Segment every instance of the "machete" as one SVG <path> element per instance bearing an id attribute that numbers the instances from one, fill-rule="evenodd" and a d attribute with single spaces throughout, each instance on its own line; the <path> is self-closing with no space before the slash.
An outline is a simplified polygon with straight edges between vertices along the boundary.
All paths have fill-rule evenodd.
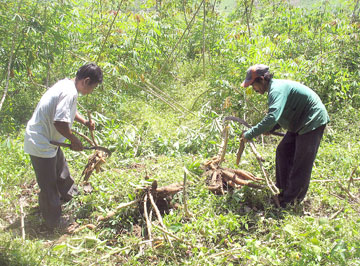
<path id="1" fill-rule="evenodd" d="M 90 147 L 83 147 L 84 149 L 89 150 L 100 150 L 106 152 L 107 154 L 108 152 L 109 158 L 112 152 L 107 148 L 100 146 L 92 146 Z M 58 146 L 64 147 L 71 148 L 71 144 L 62 143 L 54 141 L 50 141 L 51 144 Z"/>

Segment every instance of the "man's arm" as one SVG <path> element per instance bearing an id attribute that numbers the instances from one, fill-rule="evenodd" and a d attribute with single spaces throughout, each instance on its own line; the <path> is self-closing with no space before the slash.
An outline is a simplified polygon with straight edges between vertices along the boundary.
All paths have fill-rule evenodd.
<path id="1" fill-rule="evenodd" d="M 94 130 L 95 128 L 95 123 L 91 120 L 86 120 L 80 113 L 76 112 L 75 117 L 75 121 L 76 121 L 86 126 L 91 130 Z"/>
<path id="2" fill-rule="evenodd" d="M 266 132 L 268 132 L 274 128 L 278 122 L 279 119 L 284 109 L 286 103 L 287 97 L 286 93 L 277 91 L 278 92 L 269 93 L 269 97 L 268 102 L 269 106 L 268 113 L 260 122 L 244 133 L 244 137 L 249 140 L 257 136 Z"/>
<path id="3" fill-rule="evenodd" d="M 71 131 L 68 123 L 59 121 L 54 121 L 54 125 L 57 131 L 65 137 L 70 140 L 71 144 L 71 149 L 77 151 L 81 151 L 83 150 L 83 146 L 81 142 Z"/>

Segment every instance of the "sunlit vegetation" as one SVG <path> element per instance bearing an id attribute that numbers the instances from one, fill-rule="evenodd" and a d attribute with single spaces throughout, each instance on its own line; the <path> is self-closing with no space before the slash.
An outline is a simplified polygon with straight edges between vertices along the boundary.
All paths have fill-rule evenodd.
<path id="1" fill-rule="evenodd" d="M 0 125 L 0 265 L 323 265 L 360 265 L 359 171 L 360 37 L 359 1 L 290 1 L 274 0 L 206 1 L 198 0 L 154 1 L 67 0 L 57 1 L 3 0 L 0 4 Z M 240 87 L 248 67 L 256 63 L 268 64 L 276 77 L 300 81 L 316 91 L 328 109 L 331 121 L 327 128 L 315 162 L 309 191 L 303 204 L 285 209 L 276 208 L 267 189 L 258 189 L 245 186 L 223 195 L 215 195 L 208 190 L 202 164 L 219 153 L 225 116 L 241 117 L 251 124 L 256 124 L 266 112 L 266 97 Z M 89 179 L 93 191 L 84 191 L 82 172 L 92 151 L 76 152 L 64 149 L 72 173 L 82 193 L 63 207 L 65 215 L 72 216 L 80 229 L 68 234 L 50 234 L 42 229 L 37 200 L 38 188 L 28 155 L 23 152 L 24 128 L 42 94 L 59 79 L 74 76 L 78 67 L 88 61 L 96 62 L 104 70 L 104 83 L 89 96 L 79 97 L 79 111 L 85 115 L 89 109 L 96 124 L 95 138 L 98 144 L 110 148 L 113 152 L 99 172 L 94 171 Z M 119 209 L 107 220 L 98 220 L 122 204 L 135 200 L 140 189 L 156 180 L 159 187 L 183 182 L 185 174 L 187 178 L 187 197 L 180 191 L 172 197 L 169 211 L 162 214 L 163 223 L 172 236 L 166 235 L 154 225 L 152 235 L 155 241 L 149 246 L 146 221 L 138 205 Z M 275 149 L 280 137 L 264 136 L 255 140 L 259 152 L 265 160 L 264 166 L 271 178 L 275 178 Z M 240 134 L 246 128 L 231 121 L 224 166 L 234 169 Z M 261 177 L 262 172 L 253 153 L 246 149 L 239 167 Z M 85 134 L 89 133 L 85 127 L 74 124 L 76 130 Z M 152 218 L 153 224 L 159 225 L 155 212 Z M 25 227 L 21 231 L 21 217 L 24 217 Z"/>

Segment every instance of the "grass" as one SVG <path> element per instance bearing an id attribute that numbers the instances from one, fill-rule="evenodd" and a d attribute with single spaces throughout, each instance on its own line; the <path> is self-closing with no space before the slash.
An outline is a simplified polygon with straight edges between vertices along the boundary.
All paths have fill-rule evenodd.
<path id="1" fill-rule="evenodd" d="M 23 151 L 24 128 L 10 135 L 0 137 L 0 265 L 360 265 L 359 168 L 359 111 L 343 103 L 341 112 L 333 111 L 314 166 L 310 188 L 304 203 L 285 209 L 276 209 L 268 191 L 245 187 L 218 197 L 208 192 L 201 164 L 216 154 L 221 138 L 216 122 L 222 123 L 215 113 L 206 110 L 208 101 L 217 102 L 217 113 L 231 112 L 222 108 L 223 95 L 203 77 L 201 63 L 178 63 L 178 75 L 166 91 L 190 110 L 195 105 L 195 113 L 180 116 L 162 103 L 143 92 L 112 88 L 113 95 L 98 92 L 92 99 L 102 99 L 97 106 L 99 113 L 94 113 L 93 117 L 97 124 L 98 143 L 115 151 L 100 171 L 89 178 L 94 191 L 87 193 L 83 188 L 81 173 L 91 152 L 79 153 L 64 149 L 72 174 L 82 193 L 64 206 L 64 215 L 73 217 L 82 230 L 69 234 L 58 232 L 50 233 L 43 229 L 37 201 L 38 188 L 29 158 Z M 179 192 L 172 198 L 171 209 L 163 218 L 166 229 L 177 237 L 172 239 L 172 246 L 165 240 L 162 232 L 153 227 L 154 247 L 145 245 L 146 227 L 140 206 L 123 208 L 108 220 L 100 222 L 98 218 L 117 208 L 119 204 L 132 201 L 138 193 L 138 187 L 156 180 L 160 186 L 183 181 L 185 166 L 189 170 L 187 203 L 192 216 L 185 215 L 183 193 Z M 256 143 L 259 151 L 266 161 L 264 165 L 273 179 L 275 171 L 274 160 L 276 145 L 281 139 L 274 137 L 265 137 L 263 142 L 259 138 Z M 238 145 L 238 137 L 242 129 L 233 124 L 224 166 L 235 167 L 235 155 Z M 261 171 L 253 154 L 245 150 L 240 167 L 261 177 Z M 25 240 L 20 229 L 21 203 L 25 217 Z M 256 98 L 257 109 L 265 109 L 265 99 Z M 223 5 L 233 5 L 236 1 L 221 1 Z M 79 97 L 85 103 L 91 99 Z M 350 177 L 358 179 L 350 183 Z M 310 1 L 301 1 L 305 5 Z M 240 107 L 234 104 L 233 109 Z"/>
<path id="2" fill-rule="evenodd" d="M 130 156 L 126 158 L 119 152 L 115 152 L 105 165 L 103 172 L 95 173 L 89 178 L 94 190 L 88 194 L 84 192 L 64 207 L 64 214 L 73 216 L 79 225 L 96 224 L 95 230 L 86 228 L 74 234 L 48 234 L 39 227 L 41 223 L 37 207 L 36 185 L 28 157 L 22 151 L 22 133 L 1 139 L 0 152 L 9 156 L 1 156 L 0 224 L 2 229 L 0 236 L 0 262 L 5 265 L 114 265 L 118 264 L 131 265 L 310 265 L 357 265 L 360 261 L 360 225 L 358 196 L 360 182 L 356 181 L 349 187 L 354 199 L 343 191 L 343 187 L 347 188 L 350 175 L 358 164 L 359 150 L 357 124 L 350 128 L 347 121 L 358 116 L 358 111 L 350 109 L 340 114 L 331 115 L 332 119 L 320 148 L 313 172 L 311 185 L 306 199 L 303 204 L 283 210 L 274 208 L 269 192 L 245 187 L 223 196 L 216 196 L 208 192 L 199 164 L 207 159 L 202 156 L 183 153 L 149 154 L 139 157 Z M 157 181 L 160 186 L 183 181 L 184 165 L 194 174 L 188 175 L 188 205 L 193 217 L 189 218 L 184 215 L 182 193 L 178 193 L 172 200 L 180 206 L 163 217 L 166 227 L 181 240 L 172 240 L 173 248 L 163 240 L 162 233 L 154 228 L 153 235 L 160 240 L 152 248 L 142 244 L 146 227 L 138 209 L 129 207 L 120 211 L 107 222 L 97 222 L 98 217 L 114 209 L 119 203 L 132 201 L 136 193 L 136 186 L 144 182 L 145 175 Z M 267 170 L 274 176 L 274 150 L 279 138 L 271 138 L 257 145 L 260 153 L 265 157 Z M 81 154 L 65 150 L 73 174 L 82 191 L 80 175 L 89 153 Z M 241 167 L 259 175 L 261 174 L 253 154 L 245 152 Z M 20 210 L 19 203 L 20 198 L 24 199 L 26 240 L 22 240 L 19 225 Z M 235 154 L 228 152 L 225 165 L 234 166 Z M 158 132 L 165 124 L 156 123 L 151 130 Z M 137 111 L 148 114 L 152 112 L 147 105 Z M 174 131 L 179 124 L 171 122 L 167 130 Z M 325 179 L 336 180 L 341 182 L 318 182 Z M 154 149 L 153 142 L 148 142 L 148 149 Z M 115 135 L 122 132 L 120 127 L 115 129 Z M 356 170 L 353 177 L 360 173 Z M 178 138 L 179 143 L 185 139 Z"/>

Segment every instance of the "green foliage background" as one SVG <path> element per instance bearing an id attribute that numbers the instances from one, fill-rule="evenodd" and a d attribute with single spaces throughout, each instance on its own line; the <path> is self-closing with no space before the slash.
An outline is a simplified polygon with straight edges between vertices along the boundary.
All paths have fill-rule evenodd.
<path id="1" fill-rule="evenodd" d="M 27 197 L 26 212 L 37 205 L 35 193 L 28 195 L 27 187 L 35 189 L 33 173 L 28 156 L 22 150 L 24 128 L 42 94 L 59 79 L 74 76 L 78 68 L 86 62 L 97 62 L 104 71 L 104 83 L 92 95 L 79 98 L 80 112 L 91 110 L 97 125 L 96 136 L 99 144 L 110 147 L 115 151 L 102 172 L 91 177 L 95 192 L 82 195 L 64 208 L 66 213 L 71 213 L 81 225 L 96 221 L 96 217 L 133 198 L 136 185 L 143 182 L 145 170 L 163 185 L 182 181 L 184 166 L 194 174 L 190 176 L 189 206 L 197 219 L 184 221 L 181 209 L 163 218 L 168 228 L 197 247 L 192 249 L 178 240 L 175 251 L 166 244 L 156 249 L 140 250 L 134 228 L 140 218 L 130 210 L 121 212 L 112 220 L 94 231 L 86 230 L 61 241 L 31 235 L 25 240 L 4 230 L 0 238 L 0 263 L 12 265 L 87 265 L 99 263 L 103 265 L 128 264 L 178 264 L 303 265 L 356 265 L 359 261 L 359 203 L 343 191 L 349 176 L 358 177 L 359 148 L 358 141 L 360 62 L 359 33 L 360 29 L 358 1 L 302 1 L 296 5 L 282 0 L 196 1 L 135 1 L 5 0 L 0 2 L 0 85 L 2 94 L 8 88 L 4 104 L 0 112 L 0 224 L 3 229 L 20 215 L 19 198 Z M 202 162 L 218 153 L 224 116 L 233 115 L 244 118 L 251 124 L 257 123 L 266 112 L 266 97 L 240 88 L 247 68 L 254 63 L 268 64 L 276 77 L 301 81 L 318 93 L 329 111 L 331 122 L 324 137 L 313 172 L 313 179 L 340 181 L 331 183 L 313 183 L 309 192 L 310 203 L 302 209 L 280 211 L 273 208 L 268 193 L 245 188 L 221 198 L 207 193 L 200 166 Z M 274 177 L 274 151 L 279 139 L 270 137 L 258 140 L 260 152 L 264 155 L 268 172 Z M 81 182 L 81 172 L 86 164 L 86 155 L 65 150 L 74 178 Z M 226 163 L 232 167 L 242 127 L 232 123 Z M 246 154 L 242 167 L 260 176 L 261 172 L 252 154 Z M 359 186 L 354 182 L 350 191 L 355 198 L 359 196 Z M 141 165 L 143 170 L 132 169 L 133 165 Z M 78 126 L 77 130 L 86 132 L 85 128 Z M 174 200 L 182 202 L 181 196 Z M 340 209 L 338 216 L 331 218 Z M 129 245 L 135 247 L 122 250 Z"/>

